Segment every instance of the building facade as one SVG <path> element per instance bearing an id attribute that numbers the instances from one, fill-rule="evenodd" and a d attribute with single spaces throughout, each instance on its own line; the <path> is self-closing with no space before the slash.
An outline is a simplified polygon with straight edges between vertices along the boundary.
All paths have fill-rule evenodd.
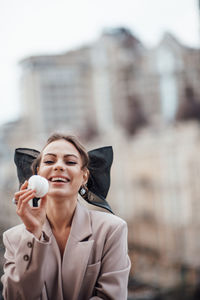
<path id="1" fill-rule="evenodd" d="M 85 48 L 74 52 L 73 51 L 66 54 L 51 56 L 30 57 L 22 61 L 21 64 L 23 71 L 21 81 L 21 87 L 23 108 L 22 116 L 27 122 L 30 131 L 39 133 L 48 134 L 56 130 L 60 130 L 81 129 L 90 125 L 90 122 L 95 125 L 96 118 L 92 96 L 92 76 L 90 63 L 89 50 Z"/>

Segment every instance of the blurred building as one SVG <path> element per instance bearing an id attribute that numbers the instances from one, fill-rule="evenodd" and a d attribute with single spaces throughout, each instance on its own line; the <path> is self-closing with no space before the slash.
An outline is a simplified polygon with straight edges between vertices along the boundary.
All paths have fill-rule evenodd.
<path id="1" fill-rule="evenodd" d="M 98 120 L 98 126 L 101 132 L 118 127 L 127 128 L 129 120 L 134 113 L 132 102 L 138 100 L 136 96 L 133 92 L 133 87 L 135 79 L 137 76 L 137 69 L 140 69 L 141 61 L 146 50 L 140 41 L 128 29 L 120 28 L 116 28 L 118 29 L 106 30 L 98 40 L 91 46 L 93 76 L 94 80 L 94 96 Z"/>
<path id="2" fill-rule="evenodd" d="M 48 134 L 53 131 L 57 130 L 61 130 L 79 129 L 87 127 L 91 124 L 95 125 L 96 118 L 93 100 L 92 79 L 92 75 L 90 63 L 90 52 L 88 48 L 83 48 L 76 51 L 72 51 L 65 54 L 50 56 L 42 56 L 32 57 L 25 59 L 21 62 L 22 69 L 21 88 L 22 108 L 23 106 L 22 118 L 26 120 L 29 132 L 32 133 L 39 133 Z"/>
<path id="3" fill-rule="evenodd" d="M 68 130 L 87 131 L 90 135 L 120 126 L 132 134 L 139 127 L 152 121 L 171 122 L 176 118 L 176 114 L 185 97 L 184 90 L 189 87 L 193 90 L 197 98 L 200 99 L 199 75 L 200 73 L 199 54 L 198 50 L 189 48 L 181 44 L 171 34 L 165 34 L 159 45 L 153 49 L 147 49 L 128 29 L 118 28 L 105 31 L 98 40 L 89 46 L 57 55 L 49 55 L 29 57 L 21 61 L 22 72 L 21 83 L 21 92 L 23 107 L 22 118 L 26 120 L 30 132 L 44 133 L 48 134 L 56 130 Z"/>
<path id="4" fill-rule="evenodd" d="M 79 131 L 87 131 L 93 133 L 105 131 L 118 124 L 126 126 L 127 115 L 130 115 L 130 96 L 132 96 L 130 89 L 133 73 L 134 66 L 138 64 L 144 49 L 140 41 L 133 36 L 128 30 L 122 29 L 115 29 L 117 30 L 107 31 L 92 45 L 58 55 L 28 57 L 21 62 L 22 72 L 21 80 L 22 118 L 26 120 L 30 132 L 47 133 L 61 129 L 64 130 L 76 129 Z"/>
<path id="5" fill-rule="evenodd" d="M 133 256 L 135 263 L 133 267 L 133 273 L 143 281 L 166 288 L 182 284 L 184 279 L 189 284 L 194 284 L 197 279 L 198 270 L 200 266 L 200 260 L 198 254 L 200 250 L 200 244 L 198 240 L 198 232 L 200 228 L 200 221 L 199 217 L 200 209 L 199 195 L 200 191 L 199 185 L 200 163 L 198 154 L 200 133 L 200 129 L 198 124 L 192 122 L 189 124 L 179 124 L 174 127 L 170 127 L 160 130 L 153 129 L 138 135 L 130 144 L 131 150 L 130 163 L 128 171 L 128 175 L 130 182 L 128 197 L 129 201 L 126 218 L 129 225 L 129 240 L 130 250 Z"/>
<path id="6" fill-rule="evenodd" d="M 157 74 L 159 77 L 160 111 L 164 119 L 170 121 L 176 117 L 176 113 L 180 106 L 184 100 L 185 94 L 185 89 L 189 87 L 195 92 L 197 98 L 200 99 L 200 90 L 198 82 L 199 82 L 200 66 L 199 61 L 200 63 L 199 49 L 194 49 L 187 47 L 183 45 L 179 42 L 170 34 L 165 34 L 161 42 L 158 46 L 154 51 L 153 55 Z"/>

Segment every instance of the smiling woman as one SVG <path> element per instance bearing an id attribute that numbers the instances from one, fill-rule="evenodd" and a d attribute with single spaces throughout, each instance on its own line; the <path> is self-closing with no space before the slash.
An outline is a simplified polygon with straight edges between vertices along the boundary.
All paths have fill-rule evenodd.
<path id="1" fill-rule="evenodd" d="M 14 194 L 17 205 L 16 211 L 23 223 L 10 229 L 4 233 L 3 238 L 6 250 L 5 255 L 4 275 L 2 277 L 4 298 L 9 300 L 22 299 L 46 299 L 68 299 L 72 300 L 101 299 L 127 299 L 127 286 L 130 267 L 130 262 L 127 252 L 127 225 L 121 218 L 108 213 L 90 210 L 77 201 L 79 190 L 84 189 L 83 195 L 88 194 L 90 188 L 95 195 L 95 177 L 94 170 L 101 168 L 102 174 L 103 152 L 92 152 L 91 158 L 96 155 L 95 165 L 90 163 L 88 154 L 80 143 L 73 137 L 56 134 L 50 137 L 42 151 L 33 162 L 32 169 L 34 173 L 46 178 L 49 184 L 48 194 L 41 198 L 39 207 L 32 207 L 28 202 L 35 197 L 36 190 L 28 189 L 28 180 L 23 183 L 19 191 Z M 27 170 L 27 166 L 23 166 L 26 160 L 24 156 L 19 165 L 18 176 L 21 169 Z M 104 181 L 107 180 L 108 165 L 103 172 Z M 100 192 L 102 187 L 98 187 L 98 197 L 101 197 Z M 109 209 L 109 204 L 101 204 Z M 29 149 L 25 149 L 26 155 Z M 99 166 L 95 168 L 98 164 L 100 160 Z M 91 175 L 89 171 L 91 166 Z"/>

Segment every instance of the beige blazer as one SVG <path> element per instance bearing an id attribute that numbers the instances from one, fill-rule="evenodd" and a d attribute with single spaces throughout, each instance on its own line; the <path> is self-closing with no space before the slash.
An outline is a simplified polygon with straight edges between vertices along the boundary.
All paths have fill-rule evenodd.
<path id="1" fill-rule="evenodd" d="M 1 279 L 3 283 L 3 293 L 5 300 L 33 300 L 76 300 L 99 299 L 109 299 L 120 300 L 127 299 L 127 286 L 130 267 L 130 261 L 127 252 L 127 227 L 125 221 L 116 216 L 104 212 L 90 211 L 78 202 L 73 219 L 70 234 L 65 249 L 62 261 L 57 243 L 52 232 L 47 219 L 43 229 L 43 238 L 39 241 L 29 232 L 25 228 L 23 224 L 14 227 L 6 231 L 3 235 L 3 239 L 6 250 L 5 257 L 4 274 Z"/>

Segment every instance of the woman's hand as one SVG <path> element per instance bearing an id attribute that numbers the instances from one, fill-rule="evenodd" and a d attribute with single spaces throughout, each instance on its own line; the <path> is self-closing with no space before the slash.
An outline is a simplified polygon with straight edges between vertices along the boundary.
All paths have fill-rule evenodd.
<path id="1" fill-rule="evenodd" d="M 35 197 L 35 191 L 30 189 L 27 189 L 28 185 L 28 181 L 24 181 L 26 182 L 21 186 L 20 191 L 16 192 L 15 195 L 15 199 L 17 204 L 17 208 L 16 211 L 19 216 L 22 220 L 28 231 L 29 231 L 33 234 L 39 239 L 41 237 L 43 224 L 44 224 L 46 216 L 46 207 L 47 199 L 45 195 L 42 199 L 41 197 L 40 207 L 33 207 L 29 205 L 29 201 Z"/>

